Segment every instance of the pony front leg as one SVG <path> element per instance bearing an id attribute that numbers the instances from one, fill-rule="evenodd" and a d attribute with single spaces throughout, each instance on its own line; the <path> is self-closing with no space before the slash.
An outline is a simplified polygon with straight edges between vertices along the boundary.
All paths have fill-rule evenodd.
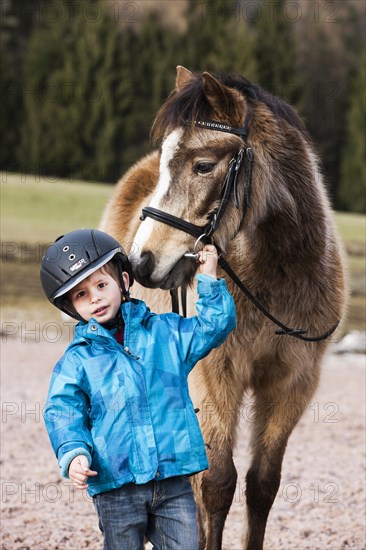
<path id="1" fill-rule="evenodd" d="M 232 457 L 232 450 L 230 446 L 222 447 L 214 447 L 209 450 L 208 455 L 210 466 L 209 470 L 203 473 L 201 486 L 202 496 L 202 501 L 206 517 L 206 550 L 220 550 L 222 546 L 222 539 L 225 521 L 230 509 L 235 493 L 237 481 L 237 472 Z"/>
<path id="2" fill-rule="evenodd" d="M 237 481 L 237 475 L 232 456 L 235 443 L 236 428 L 243 396 L 244 386 L 240 376 L 236 375 L 233 358 L 235 347 L 232 342 L 232 336 L 218 349 L 213 350 L 208 357 L 199 362 L 190 374 L 190 393 L 194 404 L 199 411 L 197 415 L 206 445 L 209 464 L 209 469 L 193 478 L 193 484 L 198 511 L 198 516 L 200 539 L 200 550 L 220 550 L 222 545 L 222 538 L 225 521 L 234 497 Z"/>
<path id="3" fill-rule="evenodd" d="M 268 516 L 280 485 L 282 462 L 289 436 L 309 403 L 318 383 L 319 371 L 318 365 L 314 364 L 304 368 L 303 378 L 298 377 L 291 382 L 287 380 L 275 387 L 265 389 L 266 384 L 255 389 L 255 412 L 252 439 L 252 461 L 246 477 L 247 527 L 247 532 L 243 540 L 243 549 L 248 550 L 262 550 Z M 273 371 L 275 366 L 268 365 L 267 373 Z"/>
<path id="4" fill-rule="evenodd" d="M 220 550 L 222 546 L 222 539 L 225 521 L 234 497 L 237 481 L 237 472 L 232 457 L 232 450 L 230 445 L 217 447 L 212 444 L 208 450 L 208 457 L 210 465 L 209 470 L 197 475 L 192 478 L 192 485 L 194 490 L 197 507 L 197 517 L 199 532 L 199 550 Z"/>

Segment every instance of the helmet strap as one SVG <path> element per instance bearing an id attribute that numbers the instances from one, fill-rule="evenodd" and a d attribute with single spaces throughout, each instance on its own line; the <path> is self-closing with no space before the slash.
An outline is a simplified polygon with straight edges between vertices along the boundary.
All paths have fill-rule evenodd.
<path id="1" fill-rule="evenodd" d="M 120 286 L 124 303 L 125 302 L 129 302 L 131 299 L 130 293 L 129 289 L 126 289 L 126 288 L 123 276 L 123 272 L 121 263 L 118 261 L 116 262 L 117 266 L 118 273 L 120 285 Z"/>
<path id="2" fill-rule="evenodd" d="M 127 302 L 131 301 L 131 298 L 130 291 L 126 289 L 124 283 L 121 286 L 121 290 L 122 294 L 123 302 Z"/>
<path id="3" fill-rule="evenodd" d="M 55 304 L 60 309 L 65 313 L 70 316 L 76 320 L 84 322 L 86 322 L 84 318 L 80 315 L 68 300 L 62 296 L 56 301 L 59 301 L 59 305 Z"/>

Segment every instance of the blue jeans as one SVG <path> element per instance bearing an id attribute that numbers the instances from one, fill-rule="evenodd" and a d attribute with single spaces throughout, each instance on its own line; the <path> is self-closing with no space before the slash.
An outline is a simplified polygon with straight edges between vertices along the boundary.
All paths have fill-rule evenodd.
<path id="1" fill-rule="evenodd" d="M 92 498 L 99 518 L 99 526 L 104 536 L 104 543 L 103 550 L 142 550 L 144 546 L 144 536 L 148 539 L 156 550 L 198 550 L 198 531 L 196 519 L 196 507 L 191 486 L 187 477 L 179 476 L 156 481 L 151 481 L 146 484 L 138 485 L 131 483 L 114 490 L 98 494 Z"/>

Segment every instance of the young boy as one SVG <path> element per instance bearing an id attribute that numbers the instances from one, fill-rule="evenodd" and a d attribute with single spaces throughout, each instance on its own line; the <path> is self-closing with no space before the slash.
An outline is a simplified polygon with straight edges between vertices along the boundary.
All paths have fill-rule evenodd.
<path id="1" fill-rule="evenodd" d="M 187 477 L 208 467 L 204 443 L 188 391 L 187 376 L 196 363 L 224 341 L 235 325 L 234 303 L 223 279 L 216 280 L 217 254 L 214 245 L 206 246 L 199 256 L 200 268 L 198 287 L 197 316 L 187 319 L 172 313 L 159 315 L 151 313 L 144 302 L 130 298 L 129 289 L 133 282 L 131 266 L 123 249 L 117 241 L 101 231 L 84 229 L 72 232 L 58 239 L 47 251 L 42 261 L 41 280 L 47 298 L 57 307 L 80 321 L 76 327 L 74 339 L 54 369 L 44 415 L 47 430 L 63 476 L 69 477 L 78 489 L 88 488 L 99 517 L 99 524 L 104 536 L 104 550 L 142 549 L 145 536 L 157 549 L 192 550 L 199 548 L 193 494 Z"/>

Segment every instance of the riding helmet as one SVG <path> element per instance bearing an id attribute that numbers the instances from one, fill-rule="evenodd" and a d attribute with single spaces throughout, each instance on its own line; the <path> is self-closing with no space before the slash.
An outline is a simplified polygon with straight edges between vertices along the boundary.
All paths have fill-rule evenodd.
<path id="1" fill-rule="evenodd" d="M 133 283 L 133 277 L 131 265 L 123 248 L 113 237 L 101 231 L 93 229 L 80 229 L 59 237 L 47 250 L 42 260 L 40 274 L 42 287 L 49 301 L 64 312 L 79 320 L 82 319 L 64 296 L 75 286 L 98 269 L 110 261 L 114 261 L 117 267 L 122 293 L 127 300 L 130 295 L 125 287 L 122 275 L 124 271 L 128 273 L 131 287 Z"/>

